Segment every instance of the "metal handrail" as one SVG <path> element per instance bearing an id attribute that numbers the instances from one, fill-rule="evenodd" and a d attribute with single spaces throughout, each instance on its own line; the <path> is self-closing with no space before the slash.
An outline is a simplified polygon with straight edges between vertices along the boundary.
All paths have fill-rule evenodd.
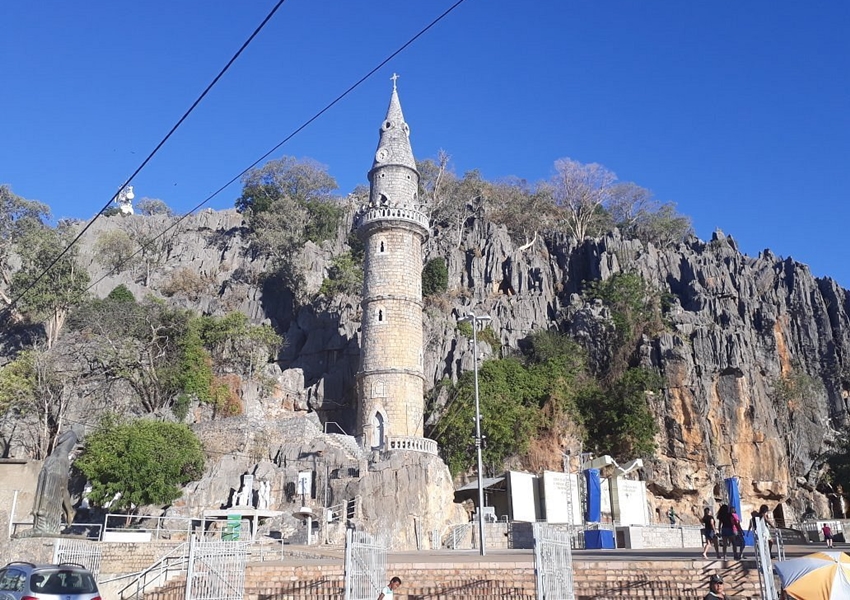
<path id="1" fill-rule="evenodd" d="M 160 581 L 163 576 L 167 576 L 167 573 L 175 567 L 167 562 L 177 559 L 177 566 L 188 565 L 189 560 L 188 553 L 188 542 L 183 542 L 164 555 L 146 569 L 139 572 L 137 577 L 118 592 L 117 596 L 123 600 L 125 598 L 124 593 L 135 584 L 136 588 L 135 593 L 130 597 L 138 599 L 150 583 L 147 579 L 147 575 L 158 568 L 157 576 L 151 581 Z M 179 568 L 178 573 L 187 570 L 186 568 Z M 182 554 L 175 556 L 178 551 Z"/>
<path id="2" fill-rule="evenodd" d="M 328 434 L 328 425 L 334 425 L 342 434 L 347 436 L 348 435 L 346 431 L 336 422 L 332 421 L 326 421 L 323 427 L 324 431 L 322 431 L 326 434 Z"/>

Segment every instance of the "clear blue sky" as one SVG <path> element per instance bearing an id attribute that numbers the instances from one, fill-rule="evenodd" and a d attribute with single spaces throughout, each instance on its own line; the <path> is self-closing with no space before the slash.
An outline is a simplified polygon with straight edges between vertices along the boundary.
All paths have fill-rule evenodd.
<path id="1" fill-rule="evenodd" d="M 645 0 L 467 0 L 451 15 L 273 156 L 311 157 L 328 166 L 344 193 L 366 180 L 391 87 L 390 74 L 398 71 L 400 94 L 417 158 L 434 157 L 441 147 L 451 154 L 458 173 L 478 167 L 488 180 L 514 175 L 534 182 L 551 176 L 553 161 L 562 157 L 604 164 L 623 180 L 639 183 L 693 218 L 698 235 L 706 240 L 717 227 L 736 238 L 743 252 L 754 255 L 765 248 L 808 264 L 817 276 L 830 276 L 850 288 L 846 230 L 850 215 L 850 3 L 842 0 L 711 2 Z M 20 195 L 48 203 L 56 216 L 88 218 L 103 206 L 266 15 L 276 0 L 167 0 L 78 2 L 2 0 L 0 48 L 0 179 Z M 186 211 L 262 155 L 445 10 L 454 1 L 288 0 L 221 82 L 135 181 L 136 196 L 161 198 L 179 212 Z M 231 207 L 240 190 L 236 184 L 210 203 L 213 208 Z"/>

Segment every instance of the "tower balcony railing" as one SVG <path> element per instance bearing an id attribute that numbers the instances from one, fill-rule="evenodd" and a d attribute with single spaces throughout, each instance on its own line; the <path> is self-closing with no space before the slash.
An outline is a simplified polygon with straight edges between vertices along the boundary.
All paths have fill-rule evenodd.
<path id="1" fill-rule="evenodd" d="M 429 229 L 429 219 L 424 213 L 416 209 L 403 207 L 373 207 L 367 209 L 360 213 L 358 221 L 358 226 L 362 226 L 375 221 L 390 219 L 398 219 L 414 223 L 422 227 L 427 230 Z"/>
<path id="2" fill-rule="evenodd" d="M 398 450 L 407 451 L 415 451 L 438 455 L 438 445 L 436 441 L 427 438 L 403 436 L 398 436 L 394 437 L 388 437 L 387 442 L 387 447 L 389 451 L 394 451 Z"/>

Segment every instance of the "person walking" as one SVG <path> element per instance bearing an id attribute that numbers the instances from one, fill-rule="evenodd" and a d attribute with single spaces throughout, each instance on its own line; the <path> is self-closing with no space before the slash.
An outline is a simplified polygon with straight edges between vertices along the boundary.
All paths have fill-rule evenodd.
<path id="1" fill-rule="evenodd" d="M 828 524 L 823 524 L 822 530 L 824 538 L 827 548 L 833 548 L 833 537 L 832 533 L 831 528 Z"/>
<path id="2" fill-rule="evenodd" d="M 681 522 L 681 519 L 675 511 L 674 507 L 672 505 L 667 512 L 667 516 L 670 524 L 670 527 L 674 527 L 677 519 Z"/>
<path id="3" fill-rule="evenodd" d="M 730 506 L 730 513 L 734 535 L 732 543 L 733 549 L 733 556 L 735 560 L 743 559 L 744 555 L 745 545 L 744 533 L 742 527 L 741 521 L 734 506 Z"/>
<path id="4" fill-rule="evenodd" d="M 703 600 L 727 600 L 728 598 L 724 591 L 724 583 L 722 578 L 720 575 L 714 574 L 709 578 L 709 592 L 704 596 Z"/>
<path id="5" fill-rule="evenodd" d="M 720 553 L 718 544 L 717 533 L 715 525 L 715 520 L 709 508 L 704 508 L 704 515 L 701 520 L 703 527 L 703 533 L 705 541 L 702 555 L 704 559 L 707 559 L 707 552 L 710 546 L 714 547 L 717 558 L 720 559 Z"/>
<path id="6" fill-rule="evenodd" d="M 401 586 L 401 581 L 399 577 L 392 577 L 389 583 L 382 591 L 378 596 L 377 600 L 394 600 L 394 592 L 397 588 Z"/>
<path id="7" fill-rule="evenodd" d="M 728 546 L 734 543 L 735 532 L 731 515 L 728 504 L 723 504 L 720 507 L 716 516 L 720 528 L 720 532 L 722 549 L 722 555 L 723 561 L 727 559 Z"/>

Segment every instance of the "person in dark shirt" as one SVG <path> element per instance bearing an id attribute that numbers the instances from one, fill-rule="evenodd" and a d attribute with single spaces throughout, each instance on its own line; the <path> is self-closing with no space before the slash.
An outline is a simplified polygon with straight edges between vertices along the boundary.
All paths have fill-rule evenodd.
<path id="1" fill-rule="evenodd" d="M 705 595 L 703 600 L 727 600 L 728 598 L 724 591 L 724 583 L 722 577 L 716 574 L 710 577 L 709 582 L 709 592 Z"/>
<path id="2" fill-rule="evenodd" d="M 710 546 L 714 547 L 717 558 L 720 558 L 720 553 L 718 544 L 717 533 L 715 525 L 715 520 L 709 508 L 704 508 L 704 515 L 701 520 L 703 527 L 703 533 L 705 541 L 702 555 L 704 559 L 707 559 L 707 552 Z"/>
<path id="3" fill-rule="evenodd" d="M 726 560 L 728 547 L 734 543 L 735 530 L 732 518 L 732 514 L 727 504 L 722 504 L 717 514 L 717 519 L 720 529 L 721 544 L 723 549 L 722 554 L 722 558 Z"/>

